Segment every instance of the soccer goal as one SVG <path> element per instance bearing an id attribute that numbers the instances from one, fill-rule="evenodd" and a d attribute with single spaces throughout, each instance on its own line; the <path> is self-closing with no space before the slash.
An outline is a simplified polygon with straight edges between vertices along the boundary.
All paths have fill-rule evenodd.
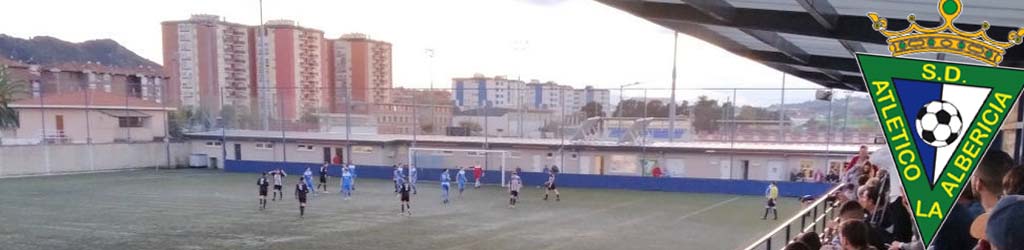
<path id="1" fill-rule="evenodd" d="M 510 155 L 510 151 L 500 150 L 468 149 L 436 148 L 408 148 L 408 163 L 412 164 L 420 168 L 453 168 L 457 166 L 469 167 L 478 164 L 486 170 L 497 168 L 501 174 L 500 178 L 501 186 L 505 187 L 507 182 L 506 164 Z M 496 157 L 496 159 L 491 158 Z M 466 170 L 471 171 L 471 169 Z"/>

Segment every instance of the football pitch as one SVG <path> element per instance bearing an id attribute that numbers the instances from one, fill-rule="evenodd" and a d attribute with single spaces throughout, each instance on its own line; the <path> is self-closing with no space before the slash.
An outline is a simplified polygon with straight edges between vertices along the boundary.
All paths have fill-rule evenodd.
<path id="1" fill-rule="evenodd" d="M 457 190 L 452 191 L 453 203 L 446 206 L 441 203 L 438 182 L 420 182 L 418 195 L 412 197 L 413 216 L 399 216 L 399 205 L 390 180 L 359 179 L 353 199 L 344 201 L 338 193 L 338 178 L 329 179 L 331 193 L 311 196 L 305 218 L 299 218 L 297 204 L 292 195 L 298 176 L 290 175 L 286 178 L 284 201 L 270 201 L 265 211 L 258 211 L 256 175 L 192 169 L 155 171 L 151 169 L 119 172 L 0 179 L 0 241 L 4 249 L 418 249 L 737 249 L 750 243 L 791 216 L 800 207 L 796 199 L 781 199 L 779 221 L 761 220 L 763 201 L 762 197 L 704 194 L 561 188 L 562 201 L 542 201 L 543 190 L 528 182 L 515 209 L 507 208 L 508 194 L 499 187 L 468 188 L 462 200 L 457 199 Z"/>

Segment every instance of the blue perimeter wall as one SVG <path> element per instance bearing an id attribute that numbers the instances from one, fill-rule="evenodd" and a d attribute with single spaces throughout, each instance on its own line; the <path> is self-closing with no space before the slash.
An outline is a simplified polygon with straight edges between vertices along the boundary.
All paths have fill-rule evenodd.
<path id="1" fill-rule="evenodd" d="M 732 180 L 689 178 L 660 178 L 628 176 L 571 174 L 558 174 L 557 185 L 561 187 L 619 189 L 653 191 L 726 194 L 763 196 L 769 181 L 747 180 Z M 283 169 L 289 175 L 290 180 L 295 180 L 305 172 L 306 168 L 310 168 L 314 174 L 314 181 L 319 175 L 319 168 L 323 164 L 235 160 L 226 160 L 224 169 L 228 172 L 253 173 L 267 172 L 279 168 Z M 778 181 L 779 196 L 792 197 L 798 197 L 806 195 L 821 196 L 832 186 L 826 183 L 787 182 Z M 389 166 L 356 165 L 357 178 L 392 179 L 393 168 Z M 521 176 L 525 186 L 533 186 L 542 185 L 547 179 L 547 175 L 543 173 L 531 172 L 524 172 Z M 429 169 L 419 168 L 418 181 L 439 181 L 442 170 L 438 169 Z M 484 184 L 500 184 L 500 171 L 487 170 L 481 180 Z M 341 173 L 340 165 L 331 165 L 328 170 L 328 175 L 338 177 Z M 467 179 L 473 183 L 472 171 L 467 169 Z M 450 173 L 454 183 L 456 170 L 451 168 Z"/>

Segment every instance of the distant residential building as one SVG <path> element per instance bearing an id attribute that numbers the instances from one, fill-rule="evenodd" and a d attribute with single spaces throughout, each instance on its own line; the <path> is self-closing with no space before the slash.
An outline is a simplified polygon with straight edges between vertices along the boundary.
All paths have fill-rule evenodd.
<path id="1" fill-rule="evenodd" d="M 422 90 L 399 88 L 391 89 L 391 103 L 380 103 L 372 104 L 373 108 L 371 114 L 375 116 L 379 127 L 378 132 L 382 134 L 413 134 L 414 130 L 416 134 L 428 134 L 439 135 L 444 134 L 446 127 L 450 126 L 453 114 L 453 107 L 450 100 L 451 93 L 441 90 Z"/>
<path id="2" fill-rule="evenodd" d="M 214 15 L 193 15 L 189 20 L 162 22 L 164 68 L 170 79 L 168 91 L 170 96 L 180 97 L 169 104 L 196 107 L 212 114 L 218 114 L 222 106 L 229 105 L 242 112 L 252 112 L 256 102 L 254 62 L 254 38 L 255 29 L 250 26 L 227 22 Z"/>
<path id="3" fill-rule="evenodd" d="M 597 103 L 602 107 L 602 111 L 606 113 L 606 115 L 610 115 L 613 109 L 610 103 L 610 91 L 607 89 L 598 89 L 591 86 L 587 86 L 582 89 L 574 89 L 568 109 L 576 111 L 580 110 L 589 103 Z"/>
<path id="4" fill-rule="evenodd" d="M 24 143 L 33 144 L 45 140 L 49 143 L 86 143 L 135 142 L 155 141 L 165 137 L 165 130 L 167 113 L 176 109 L 165 104 L 130 96 L 121 95 L 99 90 L 90 90 L 40 96 L 19 100 L 9 105 L 19 112 L 20 124 L 18 128 L 2 131 L 5 143 Z"/>
<path id="5" fill-rule="evenodd" d="M 159 103 L 168 102 L 167 106 L 174 106 L 171 102 L 177 98 L 168 95 L 168 78 L 160 68 L 118 68 L 91 63 L 79 64 L 70 63 L 54 65 L 32 65 L 7 59 L 0 58 L 0 65 L 7 67 L 8 72 L 14 81 L 21 81 L 29 86 L 29 95 L 17 97 L 24 98 L 57 95 L 69 93 L 82 93 L 85 89 L 138 98 Z"/>
<path id="6" fill-rule="evenodd" d="M 259 76 L 261 91 L 266 89 L 266 97 L 260 100 L 267 102 L 261 106 L 269 108 L 265 114 L 275 117 L 293 121 L 298 120 L 304 115 L 312 115 L 319 113 L 328 112 L 328 83 L 330 74 L 325 74 L 325 62 L 329 56 L 324 53 L 323 31 L 302 27 L 289 20 L 273 20 L 266 23 L 266 53 L 257 53 L 258 59 L 267 56 L 265 60 L 257 59 L 267 63 L 267 77 Z"/>
<path id="7" fill-rule="evenodd" d="M 534 109 L 549 110 L 557 111 L 561 112 L 564 105 L 567 111 L 576 111 L 572 108 L 574 103 L 570 98 L 575 95 L 574 89 L 570 86 L 557 84 L 553 82 L 540 83 L 539 81 L 534 80 L 527 84 L 527 94 L 530 98 L 531 96 L 529 105 Z"/>
<path id="8" fill-rule="evenodd" d="M 369 39 L 365 34 L 345 34 L 339 39 L 333 41 L 333 83 L 331 87 L 335 94 L 333 99 L 335 111 L 340 112 L 345 100 L 346 90 L 351 93 L 351 103 L 389 103 L 391 97 L 388 92 L 392 87 L 392 45 L 387 42 Z"/>
<path id="9" fill-rule="evenodd" d="M 501 76 L 493 77 L 486 77 L 481 74 L 477 74 L 469 78 L 454 78 L 452 85 L 453 97 L 454 105 L 464 110 L 487 107 L 516 109 L 514 108 L 526 108 L 527 98 L 526 84 L 521 81 L 507 79 Z"/>
<path id="10" fill-rule="evenodd" d="M 347 118 L 345 113 L 323 113 L 317 115 L 319 119 L 318 123 L 321 132 L 344 134 L 346 131 L 346 126 L 351 126 L 350 132 L 353 134 L 378 134 L 378 126 L 376 122 L 376 117 L 366 114 L 351 113 Z M 350 125 L 346 122 L 351 121 Z"/>
<path id="11" fill-rule="evenodd" d="M 457 127 L 467 124 L 474 124 L 479 125 L 481 131 L 472 133 L 482 135 L 501 137 L 513 137 L 540 138 L 555 136 L 560 127 L 568 129 L 579 124 L 581 117 L 575 113 L 570 113 L 562 117 L 559 112 L 548 110 L 496 108 L 481 108 L 455 112 L 452 121 L 452 126 Z M 564 121 L 565 126 L 560 126 Z"/>

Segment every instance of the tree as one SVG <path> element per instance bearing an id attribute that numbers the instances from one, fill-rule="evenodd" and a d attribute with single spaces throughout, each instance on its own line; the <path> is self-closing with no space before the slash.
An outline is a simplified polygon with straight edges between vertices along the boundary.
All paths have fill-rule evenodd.
<path id="1" fill-rule="evenodd" d="M 184 138 L 184 127 L 187 123 L 188 118 L 188 114 L 190 110 L 182 108 L 174 112 L 170 112 L 168 115 L 168 133 L 170 138 Z"/>
<path id="2" fill-rule="evenodd" d="M 221 127 L 226 129 L 233 128 L 237 126 L 235 122 L 237 113 L 234 106 L 222 106 L 220 114 L 221 120 L 221 124 L 219 124 Z"/>
<path id="3" fill-rule="evenodd" d="M 601 104 L 596 102 L 590 102 L 581 108 L 582 113 L 583 112 L 584 112 L 587 118 L 596 117 L 603 117 L 606 115 Z"/>
<path id="4" fill-rule="evenodd" d="M 644 110 L 640 111 L 645 113 L 644 117 L 668 117 L 668 106 L 663 103 L 662 101 L 658 100 L 648 101 L 646 105 L 647 106 L 645 112 Z"/>
<path id="5" fill-rule="evenodd" d="M 10 103 L 18 100 L 18 97 L 28 93 L 27 88 L 23 81 L 11 79 L 11 77 L 7 70 L 6 66 L 0 66 L 0 130 L 19 127 L 20 123 L 18 111 L 8 106 Z"/>
<path id="6" fill-rule="evenodd" d="M 677 106 L 676 111 L 676 115 L 679 116 L 690 116 L 689 103 L 688 101 L 684 100 L 678 105 Z"/>
<path id="7" fill-rule="evenodd" d="M 315 124 L 319 122 L 319 120 L 317 116 L 313 114 L 314 113 L 310 110 L 305 110 L 307 111 L 304 111 L 299 120 L 299 122 L 311 124 Z"/>
<path id="8" fill-rule="evenodd" d="M 477 123 L 472 121 L 462 121 L 458 123 L 459 127 L 467 128 L 470 132 L 477 133 L 481 132 L 483 130 L 481 126 Z"/>
<path id="9" fill-rule="evenodd" d="M 718 126 L 716 120 L 722 119 L 722 109 L 719 105 L 717 100 L 710 99 L 706 96 L 700 96 L 697 102 L 694 106 L 692 124 L 694 130 L 699 133 L 704 132 L 714 132 L 718 130 Z"/>
<path id="10" fill-rule="evenodd" d="M 430 134 L 434 132 L 434 125 L 429 123 L 425 124 L 423 124 L 419 127 L 421 127 L 421 131 L 424 133 Z"/>

